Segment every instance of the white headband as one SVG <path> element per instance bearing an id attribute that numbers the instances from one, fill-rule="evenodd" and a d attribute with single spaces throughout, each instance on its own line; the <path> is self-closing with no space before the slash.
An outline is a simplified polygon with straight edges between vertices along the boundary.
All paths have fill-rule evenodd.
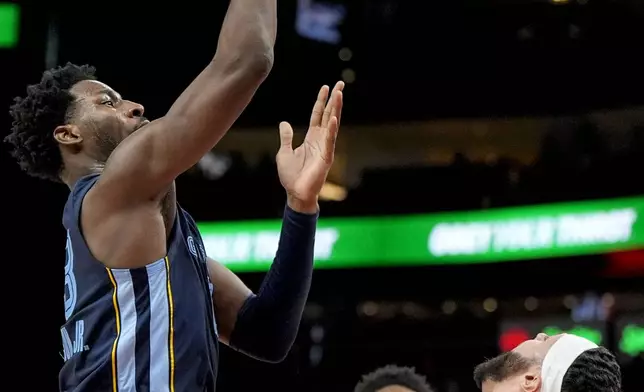
<path id="1" fill-rule="evenodd" d="M 557 342 L 555 342 L 546 355 L 543 361 L 541 373 L 542 381 L 542 385 L 541 392 L 561 392 L 562 381 L 568 369 L 579 355 L 588 350 L 599 347 L 596 344 L 584 338 L 569 334 L 565 334 L 559 338 Z"/>

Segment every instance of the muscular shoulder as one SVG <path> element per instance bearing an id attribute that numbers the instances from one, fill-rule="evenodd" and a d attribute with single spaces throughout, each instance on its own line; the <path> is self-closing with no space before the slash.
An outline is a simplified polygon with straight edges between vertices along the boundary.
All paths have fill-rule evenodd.
<path id="1" fill-rule="evenodd" d="M 105 192 L 105 186 L 99 179 L 93 187 L 88 191 L 83 200 L 80 218 L 81 229 L 88 247 L 96 259 L 109 268 L 139 268 L 166 256 L 166 240 L 173 221 L 174 214 L 176 207 L 168 206 L 172 203 L 176 204 L 174 190 L 166 192 L 167 196 L 159 200 L 121 205 L 109 198 L 109 192 Z"/>

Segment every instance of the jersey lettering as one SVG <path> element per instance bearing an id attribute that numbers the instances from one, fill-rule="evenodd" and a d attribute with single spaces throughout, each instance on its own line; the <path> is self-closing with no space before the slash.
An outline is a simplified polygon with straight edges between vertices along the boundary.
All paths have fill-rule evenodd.
<path id="1" fill-rule="evenodd" d="M 89 347 L 85 345 L 84 338 L 84 320 L 79 320 L 75 322 L 74 334 L 75 336 L 73 341 L 72 341 L 68 332 L 65 327 L 61 328 L 61 333 L 63 345 L 63 357 L 64 361 L 69 360 L 72 356 L 81 352 L 89 349 Z"/>
<path id="2" fill-rule="evenodd" d="M 192 236 L 188 236 L 187 240 L 188 244 L 189 251 L 195 256 L 198 256 L 197 253 L 196 247 L 194 242 L 195 242 Z"/>

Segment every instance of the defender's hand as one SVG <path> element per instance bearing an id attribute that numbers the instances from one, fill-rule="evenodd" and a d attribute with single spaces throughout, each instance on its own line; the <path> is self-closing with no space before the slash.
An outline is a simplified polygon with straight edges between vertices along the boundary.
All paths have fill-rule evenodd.
<path id="1" fill-rule="evenodd" d="M 279 127 L 281 146 L 276 157 L 277 167 L 280 181 L 286 191 L 289 206 L 296 211 L 304 213 L 316 213 L 318 207 L 317 202 L 319 193 L 325 181 L 334 159 L 335 144 L 338 132 L 343 104 L 343 98 L 342 91 L 344 87 L 344 83 L 340 81 L 335 86 L 329 99 L 329 86 L 322 86 L 312 112 L 309 128 L 302 144 L 294 150 L 292 144 L 293 130 L 290 124 L 286 122 L 281 122 Z"/>

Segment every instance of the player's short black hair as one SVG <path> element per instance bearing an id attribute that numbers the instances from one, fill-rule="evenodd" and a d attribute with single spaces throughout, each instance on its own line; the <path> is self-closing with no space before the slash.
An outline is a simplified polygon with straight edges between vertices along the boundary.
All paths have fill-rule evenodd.
<path id="1" fill-rule="evenodd" d="M 564 377 L 562 385 L 562 392 L 582 392 L 586 391 L 603 392 L 621 392 L 622 388 L 622 380 L 620 367 L 615 357 L 610 351 L 603 347 L 599 347 L 584 352 L 576 359 L 567 371 Z"/>
<path id="2" fill-rule="evenodd" d="M 427 382 L 425 377 L 418 374 L 414 368 L 406 367 L 401 367 L 394 365 L 387 365 L 363 376 L 361 381 L 355 387 L 354 392 L 375 392 L 386 387 L 396 385 L 404 387 L 416 392 L 434 392 Z"/>
<path id="3" fill-rule="evenodd" d="M 563 379 L 561 392 L 621 392 L 621 370 L 614 355 L 602 346 L 584 352 L 578 356 L 568 369 Z M 474 371 L 474 379 L 479 389 L 483 382 L 489 380 L 499 382 L 527 370 L 534 362 L 514 352 L 508 352 L 485 362 L 477 366 Z"/>
<path id="4" fill-rule="evenodd" d="M 71 105 L 74 99 L 68 90 L 77 83 L 84 80 L 95 80 L 95 68 L 88 65 L 77 66 L 71 63 L 44 72 L 40 82 L 27 87 L 27 93 L 25 97 L 16 97 L 15 102 L 10 108 L 10 113 L 13 119 L 11 132 L 4 140 L 12 145 L 12 156 L 16 158 L 21 168 L 30 175 L 49 180 L 60 182 L 60 173 L 63 167 L 62 156 L 53 135 L 55 128 L 68 122 L 72 114 Z"/>

